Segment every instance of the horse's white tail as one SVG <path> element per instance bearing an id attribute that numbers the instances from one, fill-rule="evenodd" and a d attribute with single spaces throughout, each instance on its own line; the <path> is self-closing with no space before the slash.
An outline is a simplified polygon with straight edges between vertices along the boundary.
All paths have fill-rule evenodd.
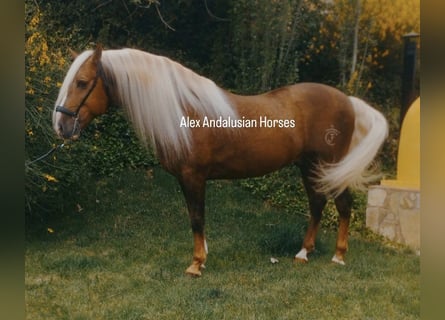
<path id="1" fill-rule="evenodd" d="M 321 163 L 317 168 L 317 191 L 335 197 L 342 193 L 348 187 L 356 189 L 364 190 L 367 184 L 377 179 L 381 176 L 370 172 L 369 167 L 387 136 L 388 134 L 388 125 L 384 116 L 379 112 L 360 99 L 351 96 L 349 98 L 353 105 L 355 113 L 355 126 L 349 150 L 345 157 L 339 162 L 332 164 Z"/>

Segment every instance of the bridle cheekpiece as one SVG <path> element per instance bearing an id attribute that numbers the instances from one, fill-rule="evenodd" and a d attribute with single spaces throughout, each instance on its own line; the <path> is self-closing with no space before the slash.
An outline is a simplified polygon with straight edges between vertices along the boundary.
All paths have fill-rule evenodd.
<path id="1" fill-rule="evenodd" d="M 101 76 L 104 82 L 104 73 L 103 68 L 101 63 L 99 61 L 97 68 L 96 75 L 93 81 L 92 85 L 88 91 L 79 104 L 74 112 L 63 106 L 57 106 L 55 110 L 56 112 L 60 112 L 74 118 L 78 121 L 78 115 L 81 108 L 83 106 L 90 95 L 95 88 L 99 79 Z M 108 90 L 106 90 L 107 92 L 107 97 L 108 95 Z"/>
<path id="2" fill-rule="evenodd" d="M 82 107 L 93 91 L 97 85 L 98 79 L 101 78 L 103 82 L 104 87 L 107 98 L 110 99 L 110 95 L 108 85 L 105 76 L 104 70 L 101 62 L 99 60 L 97 67 L 96 74 L 92 85 L 75 110 L 73 111 L 69 109 L 64 106 L 57 106 L 55 109 L 56 112 L 59 112 L 74 118 L 74 123 L 72 133 L 73 134 L 79 130 L 79 112 Z"/>

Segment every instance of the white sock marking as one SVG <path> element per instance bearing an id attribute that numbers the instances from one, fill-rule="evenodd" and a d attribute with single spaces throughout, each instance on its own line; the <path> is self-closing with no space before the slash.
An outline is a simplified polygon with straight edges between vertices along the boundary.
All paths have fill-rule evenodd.
<path id="1" fill-rule="evenodd" d="M 339 259 L 336 255 L 334 255 L 331 261 L 333 262 L 341 265 L 345 265 L 345 262 L 344 261 Z"/>
<path id="2" fill-rule="evenodd" d="M 295 257 L 295 258 L 303 260 L 308 261 L 307 254 L 307 250 L 304 248 L 302 248 Z"/>

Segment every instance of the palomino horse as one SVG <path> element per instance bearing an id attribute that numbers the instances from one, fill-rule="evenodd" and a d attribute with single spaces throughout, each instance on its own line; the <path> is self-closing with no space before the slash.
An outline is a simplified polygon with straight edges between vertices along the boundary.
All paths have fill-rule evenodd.
<path id="1" fill-rule="evenodd" d="M 86 51 L 76 57 L 65 78 L 55 105 L 53 116 L 53 126 L 58 135 L 65 139 L 77 139 L 81 131 L 95 117 L 105 113 L 112 103 L 125 108 L 128 116 L 142 142 L 154 148 L 162 166 L 178 179 L 186 200 L 194 239 L 194 249 L 192 263 L 185 272 L 199 277 L 207 257 L 207 247 L 204 231 L 204 204 L 206 179 L 233 179 L 260 176 L 293 163 L 299 166 L 309 201 L 311 216 L 310 223 L 300 251 L 295 257 L 296 261 L 306 262 L 308 253 L 314 250 L 316 234 L 327 197 L 334 197 L 339 216 L 339 228 L 335 254 L 332 260 L 337 263 L 344 264 L 344 257 L 348 247 L 348 231 L 352 200 L 347 187 L 359 187 L 373 178 L 367 169 L 387 136 L 387 124 L 383 115 L 358 98 L 348 97 L 334 88 L 321 84 L 303 83 L 285 87 L 256 96 L 240 96 L 221 89 L 214 82 L 195 73 L 170 59 L 133 49 L 104 50 L 99 46 L 94 50 Z"/>

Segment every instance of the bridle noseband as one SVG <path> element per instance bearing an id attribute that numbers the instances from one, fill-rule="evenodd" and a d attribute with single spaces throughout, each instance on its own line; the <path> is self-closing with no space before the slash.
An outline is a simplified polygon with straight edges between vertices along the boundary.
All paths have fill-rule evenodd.
<path id="1" fill-rule="evenodd" d="M 81 101 L 77 107 L 75 111 L 72 111 L 67 108 L 63 106 L 57 106 L 55 110 L 57 112 L 59 112 L 72 117 L 75 118 L 75 128 L 78 124 L 79 112 L 81 108 L 85 103 L 88 98 L 97 85 L 98 79 L 101 78 L 104 83 L 104 85 L 107 97 L 109 98 L 109 91 L 106 83 L 105 82 L 105 76 L 103 68 L 101 63 L 99 62 L 98 62 L 96 74 L 91 87 Z"/>

